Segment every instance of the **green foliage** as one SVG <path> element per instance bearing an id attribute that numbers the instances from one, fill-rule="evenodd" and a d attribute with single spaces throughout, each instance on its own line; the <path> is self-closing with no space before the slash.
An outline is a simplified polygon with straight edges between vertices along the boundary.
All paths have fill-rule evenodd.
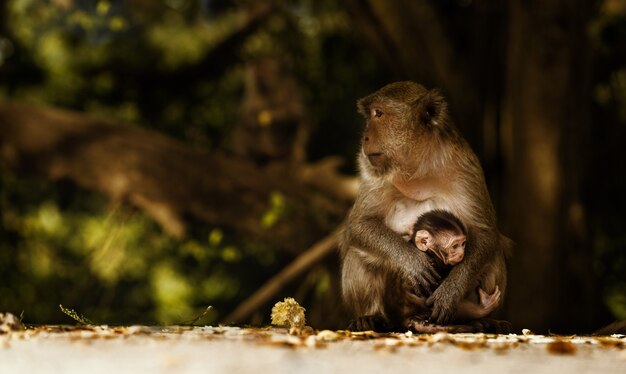
<path id="1" fill-rule="evenodd" d="M 603 290 L 603 298 L 606 305 L 613 315 L 619 320 L 626 319 L 626 259 L 623 255 L 626 245 L 626 236 L 618 220 L 612 224 L 604 224 L 597 228 L 595 234 L 596 239 L 594 245 L 596 259 L 594 263 L 594 273 L 601 282 Z"/>
<path id="2" fill-rule="evenodd" d="M 201 147 L 210 148 L 228 147 L 229 132 L 238 120 L 244 79 L 242 62 L 269 54 L 282 56 L 306 89 L 304 93 L 307 101 L 316 105 L 310 111 L 319 125 L 314 129 L 311 147 L 313 159 L 329 153 L 343 154 L 351 163 L 357 140 L 351 135 L 359 129 L 354 113 L 354 99 L 381 80 L 377 63 L 371 51 L 357 42 L 347 16 L 334 1 L 298 1 L 271 15 L 261 28 L 243 41 L 239 50 L 226 56 L 217 55 L 215 63 L 209 62 L 203 74 L 206 78 L 181 81 L 175 76 L 178 72 L 195 66 L 223 41 L 246 22 L 248 15 L 237 7 L 221 12 L 218 17 L 199 16 L 196 2 L 186 2 L 184 7 L 172 7 L 171 2 L 159 1 L 128 4 L 101 0 L 93 3 L 65 2 L 37 2 L 25 0 L 11 0 L 8 4 L 8 20 L 14 38 L 13 42 L 41 73 L 42 80 L 34 84 L 23 84 L 19 76 L 11 76 L 17 82 L 6 94 L 23 100 L 48 103 L 89 112 L 103 118 L 142 124 L 157 129 Z M 231 62 L 221 62 L 219 58 L 233 58 Z M 25 75 L 33 76 L 33 71 L 23 71 Z"/>
<path id="3" fill-rule="evenodd" d="M 347 18 L 334 1 L 293 1 L 274 14 L 238 45 L 207 60 L 223 40 L 244 25 L 249 15 L 240 9 L 254 2 L 239 2 L 220 10 L 202 8 L 199 1 L 118 2 L 103 0 L 93 2 L 8 0 L 6 18 L 13 55 L 0 61 L 0 97 L 70 108 L 111 121 L 146 126 L 205 149 L 228 149 L 231 130 L 239 119 L 246 61 L 272 53 L 283 57 L 305 89 L 304 94 L 317 125 L 313 133 L 311 149 L 314 158 L 329 153 L 344 154 L 350 161 L 357 143 L 345 143 L 357 129 L 353 107 L 354 98 L 364 92 L 377 75 L 378 68 L 369 50 L 359 47 Z M 285 264 L 289 256 L 268 245 L 216 227 L 193 226 L 189 237 L 179 241 L 167 236 L 151 219 L 121 203 L 107 201 L 98 194 L 86 192 L 66 182 L 51 184 L 35 178 L 17 178 L 3 171 L 0 177 L 0 220 L 2 227 L 0 241 L 0 310 L 25 310 L 30 323 L 60 322 L 57 304 L 72 305 L 101 323 L 180 323 L 208 304 L 214 306 L 200 317 L 208 323 L 215 323 Z M 269 198 L 267 211 L 260 219 L 268 230 L 291 216 L 295 207 L 277 190 Z M 182 81 L 176 75 L 205 63 L 198 78 L 191 76 Z M 79 323 L 87 323 L 75 312 L 62 309 Z M 327 292 L 328 280 L 321 279 L 317 291 Z"/>
<path id="4" fill-rule="evenodd" d="M 268 229 L 275 225 L 281 217 L 285 216 L 286 209 L 286 205 L 284 196 L 279 192 L 275 191 L 270 194 L 270 206 L 267 212 L 263 215 L 262 220 L 262 226 Z"/>
<path id="5" fill-rule="evenodd" d="M 17 179 L 6 173 L 0 183 L 0 214 L 3 236 L 0 242 L 0 271 L 4 280 L 0 285 L 0 310 L 27 311 L 29 323 L 61 322 L 56 304 L 72 305 L 100 323 L 181 323 L 198 314 L 198 307 L 209 304 L 215 306 L 201 317 L 205 323 L 215 323 L 236 305 L 240 299 L 252 290 L 287 259 L 273 255 L 267 260 L 267 253 L 273 253 L 273 249 L 251 245 L 235 236 L 217 228 L 198 231 L 187 239 L 180 241 L 167 236 L 153 221 L 143 214 L 119 204 L 111 204 L 97 194 L 87 193 L 70 185 L 51 185 L 33 178 Z M 81 323 L 89 323 L 78 314 L 63 311 Z"/>
<path id="6" fill-rule="evenodd" d="M 613 314 L 618 320 L 626 320 L 626 283 L 622 282 L 614 285 L 609 286 L 608 291 L 605 298 L 606 303 L 610 310 Z"/>
<path id="7" fill-rule="evenodd" d="M 594 82 L 593 96 L 597 109 L 593 115 L 593 133 L 585 147 L 591 146 L 590 157 L 593 170 L 588 177 L 590 194 L 595 198 L 589 205 L 591 233 L 594 240 L 595 259 L 594 266 L 595 274 L 601 283 L 605 304 L 617 319 L 626 319 L 626 240 L 624 212 L 624 201 L 621 197 L 626 187 L 626 175 L 623 171 L 625 166 L 623 159 L 623 140 L 626 136 L 626 68 L 623 57 L 626 40 L 626 15 L 623 8 L 608 6 L 608 2 L 592 23 L 589 32 L 596 54 L 597 73 Z"/>

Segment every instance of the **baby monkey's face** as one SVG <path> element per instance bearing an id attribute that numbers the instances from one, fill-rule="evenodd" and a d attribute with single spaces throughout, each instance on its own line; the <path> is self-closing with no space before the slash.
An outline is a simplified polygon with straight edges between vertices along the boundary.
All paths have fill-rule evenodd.
<path id="1" fill-rule="evenodd" d="M 453 266 L 459 263 L 463 260 L 466 241 L 466 236 L 460 232 L 442 231 L 432 233 L 426 230 L 418 230 L 415 236 L 415 246 L 422 251 L 427 252 L 429 251 L 447 265 Z"/>

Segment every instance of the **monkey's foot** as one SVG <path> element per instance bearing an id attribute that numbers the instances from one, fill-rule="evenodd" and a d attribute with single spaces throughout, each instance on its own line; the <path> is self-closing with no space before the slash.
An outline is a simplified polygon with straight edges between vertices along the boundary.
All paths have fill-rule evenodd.
<path id="1" fill-rule="evenodd" d="M 512 330 L 512 325 L 510 322 L 503 320 L 498 320 L 487 318 L 483 318 L 470 322 L 470 324 L 474 329 L 473 333 L 474 332 L 480 332 L 502 334 L 509 334 Z"/>
<path id="2" fill-rule="evenodd" d="M 366 331 L 371 330 L 379 332 L 388 332 L 392 330 L 391 325 L 388 319 L 380 315 L 370 315 L 366 316 L 362 316 L 357 318 L 350 323 L 348 329 L 354 331 Z"/>
<path id="3" fill-rule="evenodd" d="M 430 334 L 439 332 L 456 333 L 467 333 L 476 332 L 474 326 L 470 325 L 440 325 L 432 324 L 425 320 L 417 319 L 411 319 L 408 323 L 408 328 L 412 331 L 416 333 L 426 333 Z"/>

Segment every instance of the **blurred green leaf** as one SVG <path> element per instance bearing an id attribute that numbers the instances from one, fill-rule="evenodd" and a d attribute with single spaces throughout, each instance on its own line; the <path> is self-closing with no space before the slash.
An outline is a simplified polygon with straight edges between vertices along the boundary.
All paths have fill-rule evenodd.
<path id="1" fill-rule="evenodd" d="M 73 319 L 80 324 L 85 325 L 94 325 L 94 323 L 85 317 L 81 315 L 79 315 L 76 311 L 72 309 L 64 308 L 63 305 L 59 304 L 59 307 L 63 313 Z"/>

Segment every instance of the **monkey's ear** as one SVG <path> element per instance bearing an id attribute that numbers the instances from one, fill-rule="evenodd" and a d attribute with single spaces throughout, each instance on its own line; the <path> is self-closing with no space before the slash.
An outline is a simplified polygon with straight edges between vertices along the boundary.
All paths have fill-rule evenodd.
<path id="1" fill-rule="evenodd" d="M 415 244 L 420 251 L 426 252 L 431 245 L 433 239 L 429 231 L 425 230 L 420 230 L 415 233 Z"/>
<path id="2" fill-rule="evenodd" d="M 438 90 L 434 89 L 429 91 L 414 103 L 414 115 L 419 123 L 431 126 L 435 126 L 442 123 L 441 122 L 445 117 L 447 109 L 447 105 L 444 98 Z"/>

